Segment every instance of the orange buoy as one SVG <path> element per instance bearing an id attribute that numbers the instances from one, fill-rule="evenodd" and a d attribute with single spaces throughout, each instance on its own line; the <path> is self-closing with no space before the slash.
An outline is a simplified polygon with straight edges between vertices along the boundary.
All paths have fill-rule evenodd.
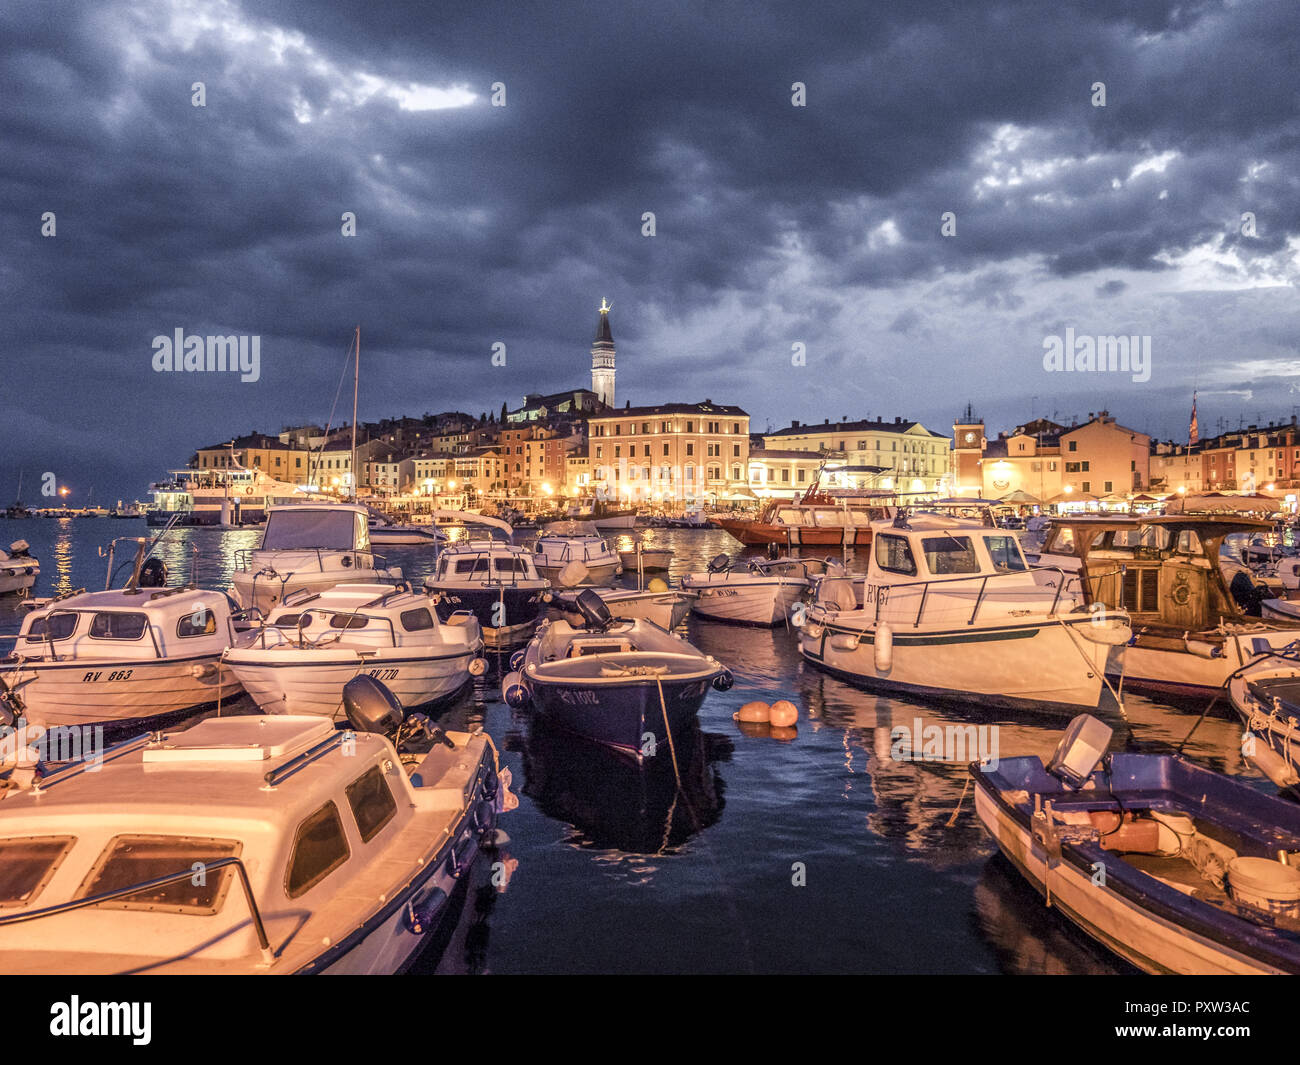
<path id="1" fill-rule="evenodd" d="M 744 722 L 756 722 L 767 723 L 770 719 L 770 707 L 766 702 L 758 701 L 753 701 L 743 705 L 739 711 L 733 714 L 733 719 Z"/>
<path id="2" fill-rule="evenodd" d="M 798 720 L 798 708 L 791 702 L 787 700 L 781 700 L 772 704 L 770 708 L 769 720 L 774 728 L 787 728 L 795 725 Z"/>

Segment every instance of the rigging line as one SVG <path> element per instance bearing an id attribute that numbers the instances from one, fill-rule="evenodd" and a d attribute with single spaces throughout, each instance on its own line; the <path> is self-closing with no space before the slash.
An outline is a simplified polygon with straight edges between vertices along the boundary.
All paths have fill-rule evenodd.
<path id="1" fill-rule="evenodd" d="M 323 459 L 323 450 L 333 423 L 333 419 L 346 375 L 346 371 L 351 364 L 354 352 L 355 335 L 349 343 L 347 354 L 329 416 L 320 448 L 317 454 L 317 465 L 309 465 L 309 483 L 316 483 L 315 473 L 320 468 L 319 464 Z"/>

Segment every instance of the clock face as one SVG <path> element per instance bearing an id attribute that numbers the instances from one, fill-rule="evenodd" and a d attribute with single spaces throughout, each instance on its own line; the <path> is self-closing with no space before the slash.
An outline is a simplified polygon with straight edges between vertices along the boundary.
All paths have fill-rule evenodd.
<path id="1" fill-rule="evenodd" d="M 974 432 L 969 431 L 964 434 L 964 442 L 968 445 L 972 445 L 975 441 L 976 437 Z"/>

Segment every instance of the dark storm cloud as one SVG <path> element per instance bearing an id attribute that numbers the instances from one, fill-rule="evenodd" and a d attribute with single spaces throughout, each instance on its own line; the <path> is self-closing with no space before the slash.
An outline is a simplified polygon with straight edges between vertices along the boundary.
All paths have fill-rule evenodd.
<path id="1" fill-rule="evenodd" d="M 0 256 L 10 367 L 25 388 L 5 390 L 4 490 L 15 466 L 67 469 L 74 485 L 101 479 L 125 496 L 202 443 L 327 415 L 353 325 L 363 325 L 362 416 L 496 408 L 526 392 L 582 384 L 597 299 L 613 299 L 621 400 L 716 399 L 742 403 L 763 421 L 822 416 L 831 377 L 801 378 L 788 366 L 791 342 L 803 341 L 863 394 L 942 427 L 967 395 L 1013 406 L 1003 393 L 1054 389 L 1005 370 L 1004 352 L 1033 351 L 1066 284 L 1081 313 L 1098 300 L 1137 323 L 1164 321 L 1159 296 L 1134 279 L 1183 277 L 1185 258 L 1207 247 L 1220 256 L 1208 273 L 1227 286 L 1292 279 L 1300 202 L 1293 13 L 1286 3 L 946 3 L 437 5 L 352 2 L 187 5 L 158 0 L 59 7 L 22 0 L 0 9 L 0 206 L 6 237 Z M 263 336 L 261 381 L 152 373 L 150 339 L 175 329 Z M 1236 299 L 1215 303 L 1216 327 L 1252 337 L 1233 357 L 1265 363 L 1280 350 L 1236 321 Z M 403 91 L 464 85 L 478 97 L 464 108 L 405 110 Z M 57 213 L 58 237 L 39 236 L 42 212 Z M 357 213 L 358 236 L 340 236 L 342 212 Z M 493 342 L 507 343 L 507 368 L 489 365 Z M 492 83 L 505 82 L 508 106 L 489 106 Z M 1106 82 L 1107 107 L 1090 105 L 1093 82 Z M 807 107 L 791 107 L 792 83 L 807 85 Z M 205 82 L 207 107 L 190 106 L 194 81 Z M 657 236 L 640 235 L 645 211 L 655 212 Z M 940 235 L 942 213 L 955 215 L 956 236 Z M 1172 406 L 1187 382 L 1163 380 Z M 1254 236 L 1242 232 L 1244 211 L 1258 219 Z"/>

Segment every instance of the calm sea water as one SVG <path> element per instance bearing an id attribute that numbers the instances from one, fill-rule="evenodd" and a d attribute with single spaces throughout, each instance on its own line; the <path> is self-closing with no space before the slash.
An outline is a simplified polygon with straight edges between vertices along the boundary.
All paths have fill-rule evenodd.
<path id="1" fill-rule="evenodd" d="M 1000 755 L 1051 754 L 1066 717 L 934 706 L 860 691 L 801 662 L 790 632 L 737 627 L 690 618 L 687 637 L 733 669 L 735 688 L 706 698 L 695 733 L 675 739 L 681 790 L 668 759 L 654 759 L 646 771 L 565 735 L 554 735 L 500 701 L 495 676 L 440 716 L 443 725 L 483 724 L 497 743 L 522 801 L 501 823 L 512 840 L 504 850 L 511 878 L 503 894 L 480 882 L 456 898 L 457 915 L 421 959 L 419 971 L 530 973 L 809 973 L 1084 973 L 1129 971 L 1043 905 L 994 850 L 974 815 L 965 765 L 890 760 L 890 730 L 898 725 L 998 724 Z M 0 540 L 27 539 L 43 567 L 36 595 L 104 587 L 105 563 L 99 552 L 113 537 L 146 535 L 143 520 L 34 519 L 0 522 Z M 201 586 L 228 588 L 236 549 L 255 546 L 260 531 L 182 530 L 171 534 L 160 551 L 176 583 L 195 565 Z M 1113 708 L 1102 714 L 1116 729 L 1115 748 L 1157 751 L 1179 744 L 1198 714 L 1128 696 L 1125 722 Z M 1257 778 L 1240 758 L 1238 726 L 1210 717 L 1196 730 L 1186 754 L 1220 771 Z M 740 545 L 721 531 L 650 530 L 647 536 L 674 549 L 673 579 Z M 791 699 L 801 710 L 797 737 L 787 741 L 742 732 L 731 716 L 745 701 Z M 388 548 L 384 555 L 415 579 L 432 571 L 432 550 Z M 16 633 L 23 614 L 13 598 L 0 598 L 0 633 Z M 236 709 L 256 710 L 245 697 Z"/>

